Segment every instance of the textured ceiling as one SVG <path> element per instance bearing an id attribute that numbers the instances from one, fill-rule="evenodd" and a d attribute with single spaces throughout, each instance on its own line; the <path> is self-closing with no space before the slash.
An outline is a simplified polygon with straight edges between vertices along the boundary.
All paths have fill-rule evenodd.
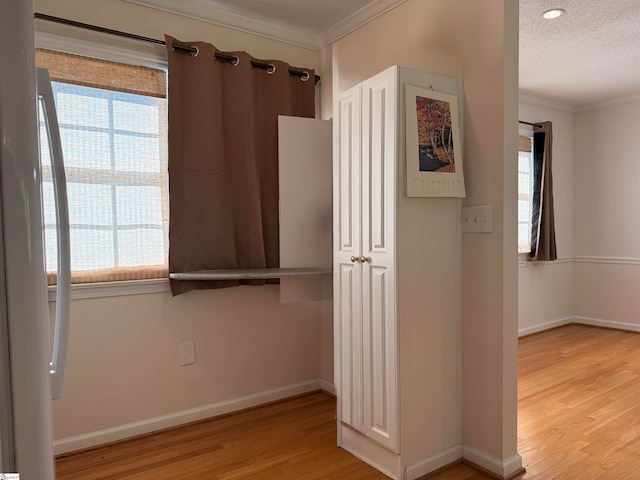
<path id="1" fill-rule="evenodd" d="M 640 94 L 640 0 L 520 0 L 520 94 L 537 96 L 573 106 L 581 106 Z M 544 20 L 540 14 L 549 9 L 559 7 L 566 11 L 565 15 L 553 20 Z"/>

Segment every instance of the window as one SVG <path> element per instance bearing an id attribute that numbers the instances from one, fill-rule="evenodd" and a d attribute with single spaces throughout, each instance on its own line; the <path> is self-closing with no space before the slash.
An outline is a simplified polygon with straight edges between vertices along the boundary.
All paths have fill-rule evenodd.
<path id="1" fill-rule="evenodd" d="M 533 133 L 531 129 L 524 129 L 525 131 L 521 128 L 519 139 L 518 166 L 518 253 L 529 253 L 531 250 L 532 207 L 533 197 L 533 162 L 532 141 Z"/>
<path id="2" fill-rule="evenodd" d="M 50 70 L 60 129 L 66 171 L 70 224 L 72 283 L 83 283 L 167 277 L 168 227 L 167 124 L 166 77 L 165 71 L 38 49 L 37 64 Z M 50 284 L 55 283 L 56 255 L 55 216 L 51 170 L 44 125 L 41 118 L 41 140 L 46 261 Z"/>

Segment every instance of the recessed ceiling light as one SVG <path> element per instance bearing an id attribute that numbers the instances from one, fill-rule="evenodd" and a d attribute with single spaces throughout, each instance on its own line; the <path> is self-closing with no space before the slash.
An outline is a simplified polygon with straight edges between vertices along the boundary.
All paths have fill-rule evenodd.
<path id="1" fill-rule="evenodd" d="M 565 10 L 560 8 L 554 8 L 556 9 L 552 9 L 545 11 L 542 15 L 542 17 L 546 19 L 554 19 L 559 17 L 565 13 Z"/>

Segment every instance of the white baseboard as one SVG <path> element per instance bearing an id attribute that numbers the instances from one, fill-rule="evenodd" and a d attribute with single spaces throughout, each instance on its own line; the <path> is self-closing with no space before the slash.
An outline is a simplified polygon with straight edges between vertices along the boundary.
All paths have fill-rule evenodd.
<path id="1" fill-rule="evenodd" d="M 571 319 L 573 319 L 572 323 L 576 323 L 593 326 L 597 326 L 601 327 L 618 329 L 636 332 L 640 332 L 640 324 L 634 324 L 630 323 L 607 320 L 580 316 L 576 316 Z"/>
<path id="2" fill-rule="evenodd" d="M 543 323 L 529 327 L 522 328 L 518 330 L 518 336 L 520 337 L 540 332 L 565 325 L 574 324 L 579 324 L 617 329 L 636 332 L 640 332 L 640 324 L 636 324 L 600 319 L 590 317 L 578 316 L 571 316 Z"/>
<path id="3" fill-rule="evenodd" d="M 529 327 L 525 327 L 518 330 L 518 336 L 520 337 L 537 333 L 554 328 L 570 324 L 575 322 L 575 317 L 566 317 L 546 322 Z"/>
<path id="4" fill-rule="evenodd" d="M 406 480 L 414 480 L 434 471 L 438 469 L 446 466 L 458 460 L 462 457 L 462 446 L 457 445 L 432 457 L 414 464 L 410 465 L 406 468 L 405 477 Z"/>
<path id="5" fill-rule="evenodd" d="M 320 379 L 315 379 L 261 392 L 229 400 L 139 421 L 76 436 L 59 439 L 53 442 L 54 451 L 56 455 L 108 443 L 151 432 L 236 411 L 296 395 L 313 391 L 321 388 L 329 391 L 330 384 Z"/>
<path id="6" fill-rule="evenodd" d="M 332 395 L 337 396 L 337 390 L 334 384 L 324 379 L 320 379 L 320 388 L 325 391 L 332 394 Z"/>
<path id="7" fill-rule="evenodd" d="M 469 446 L 462 446 L 462 457 L 467 460 L 503 478 L 506 478 L 522 469 L 522 458 L 518 453 L 504 460 L 501 460 L 487 453 Z"/>

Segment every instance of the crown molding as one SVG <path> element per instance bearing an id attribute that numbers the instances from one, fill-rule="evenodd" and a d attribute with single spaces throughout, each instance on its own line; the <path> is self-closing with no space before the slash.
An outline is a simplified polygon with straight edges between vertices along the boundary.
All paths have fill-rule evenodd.
<path id="1" fill-rule="evenodd" d="M 525 104 L 537 107 L 545 108 L 567 113 L 580 113 L 595 110 L 608 108 L 623 105 L 640 102 L 640 92 L 633 94 L 597 102 L 576 106 L 555 101 L 545 98 L 521 92 L 519 96 L 519 102 Z"/>
<path id="2" fill-rule="evenodd" d="M 322 49 L 352 32 L 362 26 L 372 21 L 398 6 L 406 2 L 408 0 L 377 0 L 364 7 L 322 32 L 317 36 L 318 40 L 318 44 Z"/>
<path id="3" fill-rule="evenodd" d="M 174 0 L 123 0 L 126 2 L 197 20 L 242 32 L 256 35 L 296 46 L 318 51 L 319 47 L 316 42 L 316 37 L 303 31 L 247 17 L 222 8 L 194 0 L 182 0 L 178 3 Z"/>
<path id="4" fill-rule="evenodd" d="M 589 111 L 603 109 L 613 107 L 621 105 L 627 105 L 631 103 L 636 103 L 640 102 L 640 93 L 630 95 L 626 96 L 598 102 L 583 105 L 576 107 L 576 113 L 586 112 Z"/>
<path id="5" fill-rule="evenodd" d="M 576 111 L 576 107 L 573 105 L 559 102 L 551 100 L 546 98 L 533 95 L 526 93 L 519 93 L 519 102 L 528 105 L 543 108 L 554 110 L 561 112 L 568 113 L 572 113 L 572 114 Z"/>
<path id="6" fill-rule="evenodd" d="M 272 23 L 239 14 L 211 3 L 208 4 L 198 0 L 182 0 L 178 3 L 174 0 L 122 0 L 130 3 L 205 22 L 227 28 L 312 50 L 317 51 L 327 46 L 365 24 L 384 14 L 407 0 L 376 0 L 320 33 L 310 33 L 306 31 Z"/>

